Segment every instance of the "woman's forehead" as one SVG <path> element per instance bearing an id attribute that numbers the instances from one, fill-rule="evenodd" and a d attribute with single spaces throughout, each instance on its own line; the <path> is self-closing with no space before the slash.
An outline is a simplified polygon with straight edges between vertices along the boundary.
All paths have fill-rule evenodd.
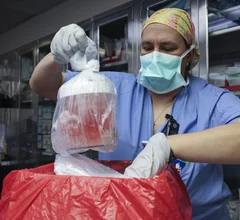
<path id="1" fill-rule="evenodd" d="M 149 25 L 143 30 L 142 37 L 142 41 L 172 41 L 178 43 L 183 43 L 184 41 L 183 37 L 175 30 L 174 29 L 163 24 L 154 23 Z"/>

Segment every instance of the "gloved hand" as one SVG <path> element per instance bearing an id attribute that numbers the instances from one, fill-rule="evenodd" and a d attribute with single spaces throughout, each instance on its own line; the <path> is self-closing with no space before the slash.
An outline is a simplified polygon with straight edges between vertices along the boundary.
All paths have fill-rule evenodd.
<path id="1" fill-rule="evenodd" d="M 146 178 L 151 178 L 155 176 L 159 171 L 161 171 L 168 162 L 170 154 L 170 146 L 166 137 L 163 133 L 157 133 L 150 138 L 146 146 L 145 147 L 134 160 L 132 164 L 127 168 L 126 169 L 124 175 L 129 176 L 127 177 Z"/>
<path id="2" fill-rule="evenodd" d="M 99 63 L 96 59 L 97 53 L 96 45 L 91 39 L 87 37 L 85 32 L 82 28 L 75 24 L 71 24 L 61 28 L 55 35 L 50 45 L 51 51 L 56 62 L 60 64 L 65 64 L 70 61 L 72 69 L 76 71 L 81 71 L 85 69 L 90 69 L 94 71 L 99 71 Z"/>
<path id="3" fill-rule="evenodd" d="M 51 43 L 50 48 L 56 62 L 60 64 L 64 64 L 68 63 L 71 57 L 79 51 L 83 54 L 84 54 L 88 45 L 88 42 L 87 37 L 85 32 L 82 28 L 75 24 L 71 24 L 61 28 L 55 35 Z"/>

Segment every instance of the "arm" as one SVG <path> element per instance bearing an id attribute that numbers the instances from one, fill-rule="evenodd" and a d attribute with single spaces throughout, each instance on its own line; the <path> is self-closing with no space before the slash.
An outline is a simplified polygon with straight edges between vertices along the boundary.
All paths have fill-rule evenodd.
<path id="1" fill-rule="evenodd" d="M 180 159 L 192 162 L 202 162 L 220 164 L 240 164 L 240 122 L 236 122 L 238 123 L 224 125 L 199 132 L 186 134 L 174 135 L 168 137 L 168 142 L 172 149 L 176 157 Z"/>
<path id="2" fill-rule="evenodd" d="M 30 86 L 33 91 L 38 94 L 44 97 L 46 97 L 50 99 L 56 100 L 58 90 L 62 84 L 66 73 L 62 73 L 62 71 L 63 65 L 56 63 L 51 53 L 50 53 L 44 57 L 38 64 L 34 70 L 30 80 Z"/>
<path id="3" fill-rule="evenodd" d="M 199 132 L 186 134 L 170 135 L 167 139 L 164 134 L 159 132 L 151 137 L 145 147 L 134 160 L 131 166 L 126 169 L 124 175 L 131 177 L 142 177 L 146 178 L 155 176 L 158 172 L 164 168 L 170 158 L 170 147 L 177 158 L 180 159 L 191 162 L 197 162 L 217 164 L 240 164 L 240 122 L 233 124 L 229 124 L 217 127 Z"/>

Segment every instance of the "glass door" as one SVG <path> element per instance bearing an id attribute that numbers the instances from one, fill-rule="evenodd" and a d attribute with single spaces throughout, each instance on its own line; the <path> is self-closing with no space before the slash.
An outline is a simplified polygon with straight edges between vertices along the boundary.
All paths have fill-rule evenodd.
<path id="1" fill-rule="evenodd" d="M 18 146 L 19 141 L 18 137 L 19 117 L 19 96 L 20 88 L 18 66 L 18 56 L 15 51 L 4 55 L 0 57 L 0 165 L 5 166 L 12 164 L 17 164 L 19 159 L 19 144 Z"/>
<path id="2" fill-rule="evenodd" d="M 36 106 L 35 99 L 36 95 L 32 91 L 29 85 L 29 81 L 35 65 L 35 50 L 34 46 L 30 45 L 18 51 L 19 56 L 20 78 L 19 104 L 19 156 L 21 163 L 26 163 L 37 164 L 37 141 L 36 130 L 37 126 L 36 115 Z"/>
<path id="3" fill-rule="evenodd" d="M 191 1 L 189 0 L 164 0 L 160 1 L 154 0 L 144 0 L 142 4 L 142 15 L 143 21 L 144 21 L 154 13 L 159 10 L 165 8 L 178 8 L 182 9 L 186 11 L 190 14 L 191 5 Z"/>
<path id="4" fill-rule="evenodd" d="M 19 73 L 19 68 L 18 55 L 16 51 L 11 52 L 0 56 L 0 191 L 1 193 L 3 180 L 7 175 L 11 171 L 19 168 L 20 153 L 19 144 L 19 94 L 20 90 Z"/>
<path id="5" fill-rule="evenodd" d="M 37 111 L 36 115 L 37 121 L 37 143 L 38 159 L 38 163 L 40 164 L 44 164 L 49 163 L 54 161 L 55 153 L 52 147 L 51 140 L 51 136 L 52 120 L 55 109 L 56 103 L 56 101 L 48 99 L 49 98 L 41 97 L 39 94 L 37 97 Z M 36 62 L 39 63 L 49 52 L 50 54 L 50 48 L 51 40 L 53 36 L 50 36 L 40 41 L 39 40 L 36 51 Z"/>
<path id="6" fill-rule="evenodd" d="M 98 52 L 98 56 L 100 63 L 100 71 L 112 71 L 129 72 L 133 72 L 132 60 L 133 58 L 132 47 L 132 43 L 131 36 L 133 35 L 132 20 L 132 12 L 131 8 L 129 8 L 118 12 L 95 21 L 95 32 L 96 30 L 95 38 L 95 42 L 97 42 Z"/>
<path id="7" fill-rule="evenodd" d="M 228 1 L 223 0 L 221 1 L 208 0 L 208 23 L 209 45 L 209 82 L 215 85 L 220 87 L 224 87 L 235 93 L 236 95 L 240 96 L 240 46 L 239 42 L 240 36 L 240 2 L 232 0 Z"/>

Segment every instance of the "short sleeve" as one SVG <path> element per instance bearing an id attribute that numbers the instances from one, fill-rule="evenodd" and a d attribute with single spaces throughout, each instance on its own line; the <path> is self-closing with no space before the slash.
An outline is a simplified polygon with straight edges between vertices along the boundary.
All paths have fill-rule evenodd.
<path id="1" fill-rule="evenodd" d="M 216 118 L 220 124 L 220 125 L 232 123 L 236 122 L 240 117 L 240 99 L 236 96 L 230 92 L 226 90 L 222 94 L 219 98 L 219 99 L 216 105 L 215 112 L 217 114 L 217 118 Z"/>

